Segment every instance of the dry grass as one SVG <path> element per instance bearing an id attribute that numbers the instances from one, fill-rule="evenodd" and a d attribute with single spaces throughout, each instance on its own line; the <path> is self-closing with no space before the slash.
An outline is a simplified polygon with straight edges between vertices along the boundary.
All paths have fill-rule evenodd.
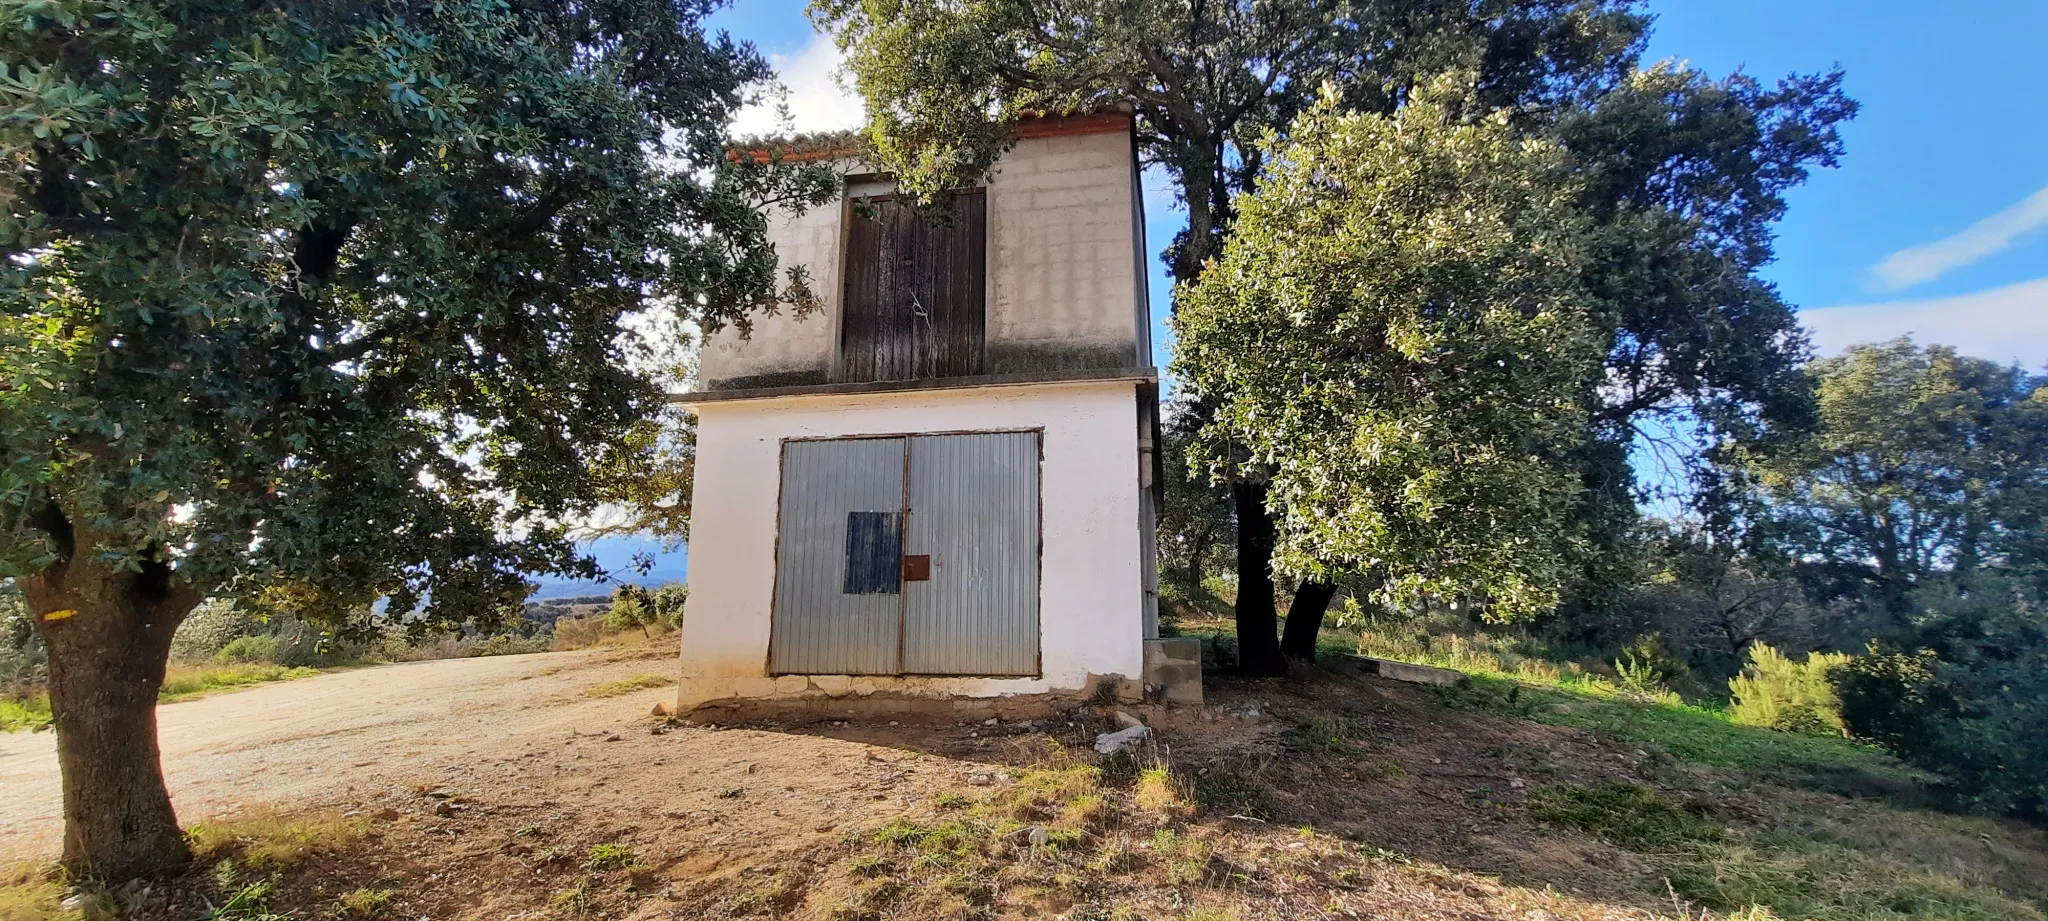
<path id="1" fill-rule="evenodd" d="M 240 663 L 174 667 L 170 669 L 159 693 L 159 702 L 170 703 L 215 692 L 241 688 L 257 684 L 310 677 L 321 674 L 321 670 L 307 667 L 288 667 L 264 663 Z"/>
<path id="2" fill-rule="evenodd" d="M 649 674 L 635 676 L 591 686 L 584 692 L 587 697 L 602 698 L 619 696 L 645 689 L 663 687 L 674 683 L 674 678 Z"/>
<path id="3" fill-rule="evenodd" d="M 251 810 L 231 818 L 195 824 L 186 833 L 197 861 L 210 862 L 232 859 L 252 869 L 266 871 L 291 870 L 313 855 L 342 849 L 371 830 L 367 819 L 344 817 L 336 813 L 288 814 L 273 809 Z"/>
<path id="4" fill-rule="evenodd" d="M 0 921 L 81 921 L 83 914 L 77 911 L 66 911 L 59 908 L 65 892 L 61 874 L 49 867 L 26 865 L 0 873 Z"/>

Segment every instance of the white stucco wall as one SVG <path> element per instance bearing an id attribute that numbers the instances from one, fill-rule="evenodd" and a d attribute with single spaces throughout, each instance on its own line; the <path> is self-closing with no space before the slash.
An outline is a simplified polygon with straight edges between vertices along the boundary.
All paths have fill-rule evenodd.
<path id="1" fill-rule="evenodd" d="M 1122 129 L 1021 139 L 997 164 L 986 185 L 988 216 L 987 370 L 992 373 L 1147 366 L 1150 360 L 1143 289 L 1145 252 L 1136 169 L 1129 133 Z M 836 201 L 800 214 L 771 213 L 767 235 L 782 266 L 804 265 L 823 309 L 800 320 L 788 312 L 757 318 L 749 340 L 730 328 L 709 336 L 700 355 L 700 378 L 716 389 L 824 382 L 831 370 L 837 339 L 846 205 Z M 869 170 L 856 160 L 834 162 L 843 175 L 859 177 Z M 858 179 L 857 194 L 883 194 L 888 184 Z"/>
<path id="2" fill-rule="evenodd" d="M 689 565 L 690 605 L 681 633 L 681 707 L 722 699 L 899 691 L 932 696 L 990 696 L 1082 689 L 1091 675 L 1140 676 L 1143 668 L 1143 590 L 1134 381 L 1097 381 L 987 389 L 926 391 L 714 403 L 700 406 Z M 797 438 L 1037 428 L 1042 430 L 1041 676 L 1034 678 L 984 678 L 771 676 L 767 674 L 782 441 Z"/>

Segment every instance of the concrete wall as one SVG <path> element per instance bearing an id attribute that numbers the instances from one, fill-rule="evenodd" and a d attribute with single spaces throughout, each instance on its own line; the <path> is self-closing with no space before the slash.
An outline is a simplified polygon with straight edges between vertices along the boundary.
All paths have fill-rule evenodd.
<path id="1" fill-rule="evenodd" d="M 999 172 L 988 186 L 991 289 L 989 303 L 987 361 L 990 373 L 1142 366 L 1150 362 L 1139 350 L 1141 334 L 1133 304 L 1142 274 L 1133 241 L 1143 230 L 1134 220 L 1134 169 L 1129 136 L 1122 132 L 1103 132 L 1023 140 L 999 164 Z"/>
<path id="2" fill-rule="evenodd" d="M 988 373 L 1140 367 L 1150 364 L 1140 194 L 1129 133 L 1115 130 L 1023 139 L 999 163 L 987 185 L 989 268 L 987 366 Z M 701 354 L 700 377 L 706 390 L 822 383 L 832 380 L 841 296 L 841 251 L 847 208 L 836 202 L 799 215 L 777 214 L 770 217 L 769 237 L 783 265 L 804 264 L 826 309 L 801 320 L 786 313 L 758 318 L 750 340 L 731 328 L 709 337 Z M 856 178 L 860 195 L 883 192 L 887 186 Z M 855 161 L 840 162 L 842 173 L 859 178 L 867 170 Z"/>
<path id="3" fill-rule="evenodd" d="M 1138 678 L 1144 668 L 1138 455 L 1133 408 L 1138 385 L 1128 380 L 996 388 L 754 400 L 700 405 L 689 578 L 691 601 L 681 633 L 681 707 L 724 699 L 877 694 L 984 697 L 1083 689 L 1094 674 Z M 782 440 L 796 438 L 1034 428 L 1043 430 L 1040 622 L 1042 674 L 1036 678 L 772 676 L 767 674 Z"/>
<path id="4" fill-rule="evenodd" d="M 824 304 L 822 309 L 799 318 L 786 305 L 773 314 L 755 314 L 750 338 L 742 338 L 738 329 L 730 326 L 707 338 L 700 352 L 699 380 L 706 389 L 733 389 L 827 383 L 837 340 L 837 314 L 841 297 L 841 244 L 844 203 L 833 203 L 799 214 L 771 213 L 767 237 L 774 246 L 781 266 L 807 266 L 810 286 Z M 777 283 L 786 282 L 786 271 Z"/>

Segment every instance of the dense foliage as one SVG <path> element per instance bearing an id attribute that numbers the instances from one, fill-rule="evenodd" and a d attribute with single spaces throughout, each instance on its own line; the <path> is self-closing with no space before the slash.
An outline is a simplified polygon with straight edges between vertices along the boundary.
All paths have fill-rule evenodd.
<path id="1" fill-rule="evenodd" d="M 177 859 L 182 850 L 156 770 L 150 709 L 175 625 L 207 594 L 282 592 L 301 616 L 340 619 L 383 596 L 388 614 L 442 627 L 514 610 L 532 570 L 596 574 L 567 538 L 569 522 L 630 490 L 657 438 L 648 428 L 663 395 L 627 361 L 637 347 L 621 320 L 653 306 L 684 311 L 712 327 L 779 299 L 807 301 L 800 276 L 779 281 L 758 208 L 765 201 L 815 202 L 832 191 L 828 176 L 724 159 L 726 122 L 768 72 L 752 49 L 702 31 L 702 0 L 648 0 L 322 4 L 43 0 L 0 4 L 0 412 L 0 575 L 19 579 L 51 654 L 51 694 L 67 776 L 67 860 L 87 874 L 121 876 Z"/>
<path id="2" fill-rule="evenodd" d="M 1945 585 L 1916 593 L 1914 627 L 1879 640 L 1835 675 L 1844 720 L 1852 734 L 1878 742 L 1913 763 L 1945 776 L 1959 800 L 1989 811 L 2048 816 L 2048 613 L 2035 591 L 2004 580 L 1983 577 L 1967 590 Z"/>
<path id="3" fill-rule="evenodd" d="M 1272 503 L 1285 510 L 1275 556 L 1283 569 L 1328 578 L 1343 572 L 1385 570 L 1384 594 L 1403 603 L 1429 596 L 1485 599 L 1492 617 L 1526 616 L 1555 606 L 1572 525 L 1577 477 L 1559 461 L 1585 431 L 1584 394 L 1599 374 L 1599 357 L 1583 278 L 1587 224 L 1573 208 L 1564 155 L 1553 145 L 1520 139 L 1501 115 L 1464 123 L 1455 114 L 1468 88 L 1446 79 L 1392 116 L 1342 114 L 1331 104 L 1310 110 L 1268 154 L 1258 191 L 1238 199 L 1238 220 L 1221 259 L 1180 295 L 1174 323 L 1178 352 L 1174 368 L 1196 395 L 1215 404 L 1207 444 L 1243 446 L 1242 458 L 1211 451 L 1202 466 L 1224 469 L 1234 463 L 1269 472 Z"/>
<path id="4" fill-rule="evenodd" d="M 1808 371 L 1818 385 L 1820 424 L 1817 436 L 1775 450 L 1746 455 L 1746 472 L 1759 486 L 1752 539 L 1769 553 L 1805 564 L 1808 580 L 1821 595 L 1853 597 L 1890 626 L 1903 626 L 1911 616 L 1910 595 L 1920 586 L 2006 562 L 2023 562 L 2039 533 L 2035 510 L 2048 478 L 2048 380 L 2007 365 L 1957 355 L 1951 348 L 1898 341 L 1852 348 L 1840 356 L 1816 361 Z"/>

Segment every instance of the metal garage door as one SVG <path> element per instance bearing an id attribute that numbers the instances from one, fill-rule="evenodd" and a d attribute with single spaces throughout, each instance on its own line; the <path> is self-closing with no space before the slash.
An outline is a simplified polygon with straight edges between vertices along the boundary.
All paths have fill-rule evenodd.
<path id="1" fill-rule="evenodd" d="M 784 448 L 770 670 L 778 674 L 893 674 L 900 671 L 901 599 L 896 569 L 902 550 L 887 531 L 900 526 L 904 495 L 904 438 L 790 442 Z M 887 572 L 873 572 L 874 561 L 888 560 Z M 849 549 L 862 554 L 849 568 Z"/>
<path id="2" fill-rule="evenodd" d="M 909 486 L 911 515 L 906 535 L 906 554 L 929 555 L 929 580 L 905 583 L 904 671 L 911 674 L 976 675 L 1034 675 L 1038 673 L 1039 499 L 1039 446 L 1037 432 L 912 437 L 909 441 Z"/>
<path id="3" fill-rule="evenodd" d="M 1035 675 L 1039 670 L 1039 434 L 1022 432 L 789 442 L 785 445 L 770 666 L 776 674 Z"/>

